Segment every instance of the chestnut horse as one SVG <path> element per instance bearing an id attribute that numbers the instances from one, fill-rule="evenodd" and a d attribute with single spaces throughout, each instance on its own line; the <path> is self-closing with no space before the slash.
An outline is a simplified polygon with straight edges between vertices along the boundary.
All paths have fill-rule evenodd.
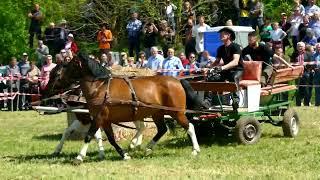
<path id="1" fill-rule="evenodd" d="M 193 126 L 188 120 L 185 115 L 186 105 L 191 105 L 195 107 L 200 106 L 194 95 L 192 88 L 185 81 L 181 82 L 173 77 L 165 76 L 151 76 L 134 78 L 129 82 L 123 78 L 111 77 L 110 71 L 103 67 L 97 62 L 89 59 L 87 55 L 83 53 L 79 53 L 73 60 L 56 71 L 55 78 L 50 78 L 48 85 L 48 89 L 63 89 L 67 88 L 76 81 L 80 81 L 80 87 L 86 99 L 88 108 L 91 116 L 93 117 L 93 121 L 85 139 L 85 143 L 76 159 L 81 163 L 86 155 L 88 145 L 96 131 L 100 127 L 104 130 L 111 145 L 112 144 L 123 159 L 130 159 L 129 155 L 121 149 L 114 139 L 111 123 L 127 122 L 132 121 L 141 121 L 143 118 L 151 116 L 157 128 L 157 133 L 154 137 L 148 144 L 146 148 L 146 153 L 151 152 L 157 141 L 168 131 L 164 119 L 164 115 L 169 115 L 177 121 L 187 132 L 190 135 L 193 146 L 192 154 L 195 155 L 199 153 L 200 149 Z"/>

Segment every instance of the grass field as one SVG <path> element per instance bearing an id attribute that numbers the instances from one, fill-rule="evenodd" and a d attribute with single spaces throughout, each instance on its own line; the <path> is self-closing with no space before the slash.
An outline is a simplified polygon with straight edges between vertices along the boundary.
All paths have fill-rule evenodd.
<path id="1" fill-rule="evenodd" d="M 66 125 L 66 114 L 61 114 L 46 116 L 41 116 L 34 112 L 0 112 L 0 135 L 1 139 L 0 150 L 0 179 L 128 179 L 254 179 L 320 179 L 320 117 L 319 109 L 313 108 L 297 108 L 301 121 L 301 130 L 299 136 L 295 139 L 282 137 L 282 129 L 266 124 L 262 125 L 263 135 L 257 144 L 249 146 L 238 145 L 231 139 L 213 139 L 201 145 L 201 154 L 197 157 L 191 157 L 191 147 L 185 133 L 179 132 L 177 136 L 167 135 L 160 141 L 151 157 L 143 157 L 143 150 L 131 153 L 133 159 L 129 161 L 122 161 L 110 145 L 105 141 L 106 153 L 106 160 L 98 161 L 96 143 L 92 142 L 85 162 L 79 166 L 72 166 L 72 160 L 77 156 L 83 141 L 66 141 L 61 157 L 52 157 L 51 155 Z M 126 148 L 129 142 L 123 141 L 121 145 Z M 145 144 L 152 137 L 146 137 Z"/>

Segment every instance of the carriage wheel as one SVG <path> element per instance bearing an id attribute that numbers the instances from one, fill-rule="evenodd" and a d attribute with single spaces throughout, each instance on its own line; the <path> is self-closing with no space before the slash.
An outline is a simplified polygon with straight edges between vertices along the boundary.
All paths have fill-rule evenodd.
<path id="1" fill-rule="evenodd" d="M 257 120 L 252 117 L 241 117 L 237 122 L 235 129 L 235 137 L 239 144 L 249 145 L 250 144 L 254 144 L 260 139 L 261 135 L 261 129 L 260 124 Z"/>
<path id="2" fill-rule="evenodd" d="M 283 121 L 282 126 L 283 132 L 285 137 L 296 137 L 298 135 L 300 122 L 299 119 L 298 114 L 292 109 L 290 108 L 286 110 L 283 117 Z"/>

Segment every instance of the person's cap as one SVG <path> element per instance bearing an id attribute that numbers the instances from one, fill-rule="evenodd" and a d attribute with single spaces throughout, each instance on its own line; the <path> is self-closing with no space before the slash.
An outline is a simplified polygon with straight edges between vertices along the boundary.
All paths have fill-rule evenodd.
<path id="1" fill-rule="evenodd" d="M 26 56 L 27 56 L 29 55 L 25 52 L 21 55 Z"/>
<path id="2" fill-rule="evenodd" d="M 59 52 L 64 53 L 66 53 L 66 51 L 67 50 L 63 49 Z"/>
<path id="3" fill-rule="evenodd" d="M 121 52 L 120 55 L 122 56 L 127 54 L 125 52 Z"/>
<path id="4" fill-rule="evenodd" d="M 64 19 L 63 18 L 60 22 L 60 24 L 66 24 L 68 22 Z"/>
<path id="5" fill-rule="evenodd" d="M 219 33 L 224 32 L 229 33 L 232 41 L 234 41 L 236 37 L 235 36 L 235 32 L 231 29 L 227 27 L 225 27 L 223 28 L 218 31 Z"/>
<path id="6" fill-rule="evenodd" d="M 71 34 L 68 34 L 68 37 L 74 38 L 73 34 L 69 33 Z"/>
<path id="7" fill-rule="evenodd" d="M 47 55 L 47 58 L 52 58 L 52 56 L 51 55 Z"/>
<path id="8" fill-rule="evenodd" d="M 282 12 L 281 15 L 282 16 L 286 16 L 286 13 Z"/>
<path id="9" fill-rule="evenodd" d="M 48 25 L 53 26 L 55 26 L 55 24 L 56 23 L 52 22 Z"/>

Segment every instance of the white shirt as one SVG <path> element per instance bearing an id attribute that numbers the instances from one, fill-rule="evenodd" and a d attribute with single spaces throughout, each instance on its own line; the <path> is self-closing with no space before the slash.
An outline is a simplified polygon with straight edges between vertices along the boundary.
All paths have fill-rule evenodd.
<path id="1" fill-rule="evenodd" d="M 209 26 L 206 24 L 205 24 L 202 26 L 199 25 L 201 24 L 197 24 L 197 25 L 193 27 L 192 32 L 192 37 L 195 37 L 196 39 L 196 49 L 197 53 L 200 53 L 204 51 L 204 31 L 205 33 L 208 29 L 209 31 L 210 26 Z"/>
<path id="2" fill-rule="evenodd" d="M 299 34 L 299 29 L 298 31 L 299 26 L 303 21 L 303 20 L 302 16 L 293 16 L 291 21 L 290 22 L 292 26 L 291 28 L 292 28 L 291 32 L 291 36 L 298 36 Z"/>
<path id="3" fill-rule="evenodd" d="M 281 41 L 281 37 L 282 39 L 285 35 L 286 37 L 286 34 L 282 29 L 278 28 L 277 30 L 273 30 L 269 33 L 271 33 L 271 39 L 274 41 Z"/>
<path id="4" fill-rule="evenodd" d="M 166 6 L 166 13 L 167 17 L 172 17 L 170 18 L 174 17 L 174 10 L 178 9 L 177 8 L 174 4 L 171 3 L 170 5 Z"/>
<path id="5" fill-rule="evenodd" d="M 305 14 L 314 14 L 316 12 L 320 12 L 320 8 L 316 5 L 312 5 L 314 6 L 306 6 L 305 9 Z"/>

